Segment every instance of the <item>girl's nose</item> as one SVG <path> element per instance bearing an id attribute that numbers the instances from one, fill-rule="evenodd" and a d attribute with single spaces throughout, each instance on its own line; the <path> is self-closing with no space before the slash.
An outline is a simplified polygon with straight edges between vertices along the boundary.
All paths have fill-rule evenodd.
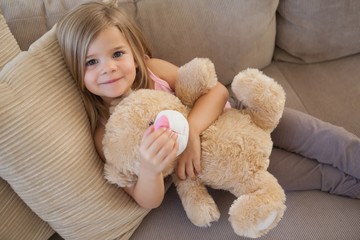
<path id="1" fill-rule="evenodd" d="M 103 69 L 103 73 L 105 74 L 115 72 L 117 70 L 117 66 L 114 60 L 111 59 L 111 60 L 106 61 L 104 64 Z"/>

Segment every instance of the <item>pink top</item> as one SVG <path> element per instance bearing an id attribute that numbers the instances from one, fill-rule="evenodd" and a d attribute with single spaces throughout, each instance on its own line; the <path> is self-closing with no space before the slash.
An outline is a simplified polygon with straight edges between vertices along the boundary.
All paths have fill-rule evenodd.
<path id="1" fill-rule="evenodd" d="M 154 89 L 157 90 L 158 90 L 171 93 L 171 94 L 175 94 L 175 91 L 172 89 L 171 88 L 168 83 L 164 80 L 155 75 L 149 68 L 148 71 L 148 72 L 151 79 L 153 80 L 154 84 Z"/>
<path id="2" fill-rule="evenodd" d="M 154 89 L 157 90 L 158 90 L 171 93 L 171 94 L 175 94 L 175 92 L 169 85 L 166 81 L 162 79 L 157 76 L 148 68 L 148 72 L 150 77 L 154 82 Z M 226 105 L 225 105 L 224 109 L 231 108 L 231 106 L 229 102 L 227 101 Z"/>

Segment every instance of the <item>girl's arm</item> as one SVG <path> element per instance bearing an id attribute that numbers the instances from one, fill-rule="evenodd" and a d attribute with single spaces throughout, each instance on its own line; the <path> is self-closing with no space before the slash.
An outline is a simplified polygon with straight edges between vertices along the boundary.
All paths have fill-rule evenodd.
<path id="1" fill-rule="evenodd" d="M 177 171 L 178 175 L 181 179 L 185 179 L 187 175 L 195 179 L 195 173 L 201 171 L 200 160 L 201 156 L 200 141 L 200 133 L 211 125 L 218 117 L 221 114 L 229 96 L 227 89 L 220 83 L 215 86 L 210 91 L 199 98 L 194 105 L 188 117 L 188 120 L 190 128 L 190 135 L 188 144 L 186 150 L 178 157 L 178 166 Z M 168 62 L 158 59 L 149 59 L 147 63 L 152 72 L 162 79 L 168 82 L 171 88 L 174 89 L 178 74 L 178 67 Z"/>
<path id="2" fill-rule="evenodd" d="M 162 202 L 165 193 L 164 180 L 162 172 L 166 166 L 176 159 L 176 154 L 178 150 L 177 135 L 165 129 L 159 129 L 155 131 L 152 125 L 143 136 L 140 147 L 140 152 L 142 157 L 137 182 L 133 187 L 125 187 L 124 190 L 141 206 L 149 209 L 158 207 Z M 94 139 L 95 145 L 100 157 L 105 161 L 102 142 L 105 128 L 102 124 L 99 124 L 95 132 Z"/>
<path id="3" fill-rule="evenodd" d="M 127 193 L 132 196 L 137 203 L 141 206 L 149 209 L 158 207 L 162 202 L 164 197 L 165 191 L 163 174 L 162 173 L 167 166 L 176 159 L 176 154 L 178 150 L 177 135 L 172 133 L 172 131 L 165 129 L 160 129 L 155 131 L 153 126 L 151 126 L 143 137 L 140 148 L 141 158 L 140 169 L 137 182 L 133 187 L 123 188 Z"/>
<path id="4" fill-rule="evenodd" d="M 186 149 L 178 159 L 178 165 L 177 172 L 178 176 L 182 179 L 186 179 L 186 175 L 194 179 L 197 172 L 201 172 L 201 166 L 200 162 L 201 154 L 200 137 L 200 133 L 210 126 L 218 117 L 221 114 L 228 99 L 228 92 L 226 88 L 220 83 L 219 83 L 214 87 L 207 93 L 201 96 L 195 103 L 188 117 L 188 120 L 190 128 L 190 136 L 188 144 Z"/>

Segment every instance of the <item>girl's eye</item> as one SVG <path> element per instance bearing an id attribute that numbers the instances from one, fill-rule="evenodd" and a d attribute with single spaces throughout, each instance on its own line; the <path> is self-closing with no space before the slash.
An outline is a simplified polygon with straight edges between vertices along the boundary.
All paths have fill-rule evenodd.
<path id="1" fill-rule="evenodd" d="M 113 56 L 115 58 L 121 57 L 124 53 L 120 51 L 118 51 L 114 53 Z"/>
<path id="2" fill-rule="evenodd" d="M 97 62 L 97 60 L 93 59 L 90 60 L 86 62 L 86 66 L 90 66 L 96 64 Z"/>

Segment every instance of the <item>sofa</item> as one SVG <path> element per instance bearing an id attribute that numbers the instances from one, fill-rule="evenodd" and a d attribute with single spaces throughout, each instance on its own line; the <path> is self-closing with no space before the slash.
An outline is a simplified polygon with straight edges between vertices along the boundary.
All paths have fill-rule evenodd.
<path id="1" fill-rule="evenodd" d="M 87 0 L 0 0 L 0 162 L 0 240 L 36 239 L 246 239 L 235 235 L 227 219 L 229 206 L 235 198 L 227 192 L 209 189 L 219 207 L 221 219 L 205 229 L 196 227 L 188 220 L 173 185 L 168 181 L 168 189 L 163 203 L 159 208 L 151 210 L 141 208 L 121 189 L 106 182 L 103 176 L 103 164 L 96 153 L 92 140 L 89 124 L 78 90 L 63 60 L 55 36 L 54 25 L 64 12 Z M 228 0 L 224 1 L 208 0 L 119 0 L 118 5 L 137 21 L 150 42 L 155 57 L 162 58 L 180 66 L 195 57 L 207 57 L 214 62 L 219 80 L 227 87 L 238 72 L 249 67 L 258 68 L 281 84 L 285 90 L 287 97 L 286 106 L 309 114 L 328 122 L 342 127 L 360 138 L 360 77 L 360 2 L 356 0 L 317 0 L 311 1 L 285 0 Z M 360 239 L 360 200 L 334 195 L 314 189 L 306 189 L 302 191 L 286 191 L 287 209 L 278 226 L 259 239 L 344 239 L 353 240 Z M 275 147 L 270 158 L 290 158 L 295 155 Z"/>

